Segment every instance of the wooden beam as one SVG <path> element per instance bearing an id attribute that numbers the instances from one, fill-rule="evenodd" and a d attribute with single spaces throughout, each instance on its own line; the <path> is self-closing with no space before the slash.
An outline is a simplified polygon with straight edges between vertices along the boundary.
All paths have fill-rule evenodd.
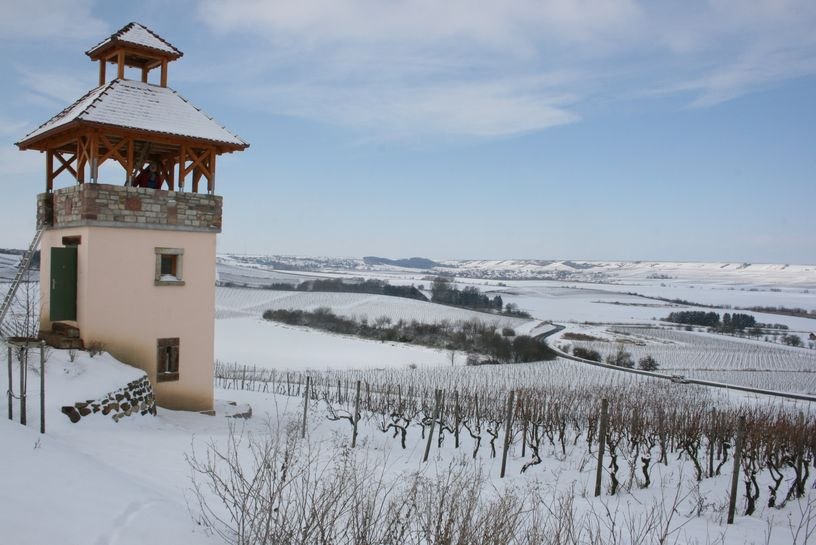
<path id="1" fill-rule="evenodd" d="M 161 79 L 160 83 L 161 87 L 167 87 L 168 65 L 167 59 L 162 60 L 161 67 Z"/>
<path id="2" fill-rule="evenodd" d="M 63 158 L 62 153 L 55 151 L 52 155 L 57 158 L 61 165 L 52 175 L 54 178 L 66 170 L 71 174 L 72 174 L 75 180 L 79 178 L 76 170 L 70 165 L 77 159 L 78 155 L 76 154 L 71 155 L 71 157 L 67 159 Z"/>
<path id="3" fill-rule="evenodd" d="M 125 61 L 124 63 L 125 55 L 124 50 L 119 50 L 117 57 L 117 66 L 118 64 L 117 73 L 117 78 L 124 79 Z"/>
<path id="4" fill-rule="evenodd" d="M 100 59 L 99 62 L 99 84 L 100 86 L 105 84 L 106 76 L 106 60 L 104 59 Z"/>
<path id="5" fill-rule="evenodd" d="M 147 83 L 148 79 L 148 74 L 149 70 L 145 67 L 142 67 L 141 74 L 141 80 L 143 83 Z"/>

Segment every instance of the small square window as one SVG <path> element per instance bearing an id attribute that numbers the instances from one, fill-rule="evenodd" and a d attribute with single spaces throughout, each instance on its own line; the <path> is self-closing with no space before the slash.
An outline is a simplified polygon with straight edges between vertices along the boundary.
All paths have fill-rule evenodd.
<path id="1" fill-rule="evenodd" d="M 156 286 L 175 285 L 185 285 L 182 274 L 183 270 L 183 258 L 184 250 L 177 248 L 155 248 L 156 261 L 154 282 Z"/>
<path id="2" fill-rule="evenodd" d="M 179 338 L 162 338 L 157 340 L 157 382 L 172 381 L 177 381 L 179 378 Z"/>

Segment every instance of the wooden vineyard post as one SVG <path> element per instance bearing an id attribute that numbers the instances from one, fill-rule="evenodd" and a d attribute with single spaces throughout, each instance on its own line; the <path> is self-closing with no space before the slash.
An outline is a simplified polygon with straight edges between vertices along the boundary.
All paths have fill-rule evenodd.
<path id="1" fill-rule="evenodd" d="M 505 432 L 500 478 L 505 477 L 507 456 L 511 440 L 512 435 L 511 431 L 513 411 L 514 409 L 514 390 L 511 390 L 509 394 L 507 405 L 507 412 Z"/>
<path id="2" fill-rule="evenodd" d="M 522 402 L 519 402 L 519 411 L 521 412 L 522 422 L 522 434 L 521 455 L 522 459 L 526 457 L 526 441 L 528 422 L 529 419 L 525 416 L 523 411 L 524 409 Z"/>
<path id="3" fill-rule="evenodd" d="M 13 421 L 13 382 L 12 361 L 13 359 L 12 354 L 12 350 L 11 346 L 8 346 L 7 357 L 8 355 L 8 386 L 7 390 L 8 404 L 8 419 Z"/>
<path id="4" fill-rule="evenodd" d="M 359 379 L 356 384 L 355 408 L 354 410 L 353 423 L 352 448 L 356 448 L 356 443 L 358 430 L 359 412 L 361 393 L 361 382 Z"/>
<path id="5" fill-rule="evenodd" d="M 44 341 L 40 341 L 40 418 L 40 433 L 45 434 L 45 356 L 44 349 L 45 345 Z"/>
<path id="6" fill-rule="evenodd" d="M 304 404 L 303 413 L 301 434 L 301 438 L 305 438 L 307 418 L 307 413 L 309 401 L 310 380 L 310 376 L 308 374 L 306 378 L 306 383 L 304 399 Z M 288 373 L 287 378 L 288 380 Z"/>
<path id="7" fill-rule="evenodd" d="M 797 452 L 796 465 L 797 463 L 796 474 L 798 476 L 798 480 L 795 497 L 799 498 L 805 495 L 805 479 L 803 476 L 803 468 L 805 447 L 804 444 L 804 433 L 799 438 L 797 448 Z M 804 412 L 800 411 L 799 415 L 798 424 L 799 430 L 804 431 L 805 427 L 805 419 Z"/>
<path id="8" fill-rule="evenodd" d="M 737 496 L 737 491 L 740 469 L 745 428 L 745 416 L 741 415 L 739 419 L 733 459 L 734 461 L 731 482 L 728 513 L 727 524 L 733 524 L 735 512 Z"/>
<path id="9" fill-rule="evenodd" d="M 454 412 L 455 426 L 454 430 L 455 444 L 455 448 L 459 448 L 460 441 L 459 440 L 460 416 L 460 412 L 459 397 L 458 390 L 454 390 Z"/>
<path id="10" fill-rule="evenodd" d="M 603 459 L 605 451 L 605 441 L 607 433 L 608 421 L 608 399 L 602 399 L 601 418 L 598 439 L 598 458 L 596 470 L 595 497 L 601 496 L 601 490 L 603 467 Z"/>
<path id="11" fill-rule="evenodd" d="M 435 425 L 436 420 L 438 417 L 440 407 L 441 395 L 441 390 L 436 389 L 435 394 L 435 402 L 433 411 L 433 415 L 430 429 L 423 458 L 423 462 L 427 462 L 431 446 Z"/>

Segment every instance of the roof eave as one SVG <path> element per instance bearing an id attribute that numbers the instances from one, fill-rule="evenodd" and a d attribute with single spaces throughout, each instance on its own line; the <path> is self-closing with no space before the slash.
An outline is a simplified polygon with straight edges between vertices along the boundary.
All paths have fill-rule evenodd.
<path id="1" fill-rule="evenodd" d="M 116 39 L 101 44 L 90 50 L 86 51 L 86 55 L 92 60 L 95 61 L 108 58 L 106 52 L 114 50 L 120 47 L 131 49 L 137 52 L 143 52 L 151 56 L 162 58 L 171 61 L 176 60 L 182 57 L 183 53 L 179 51 L 172 52 L 155 48 L 145 45 Z"/>
<path id="2" fill-rule="evenodd" d="M 47 147 L 38 147 L 37 144 L 61 132 L 66 132 L 74 129 L 81 125 L 82 121 L 78 119 L 75 119 L 66 123 L 59 125 L 39 134 L 24 139 L 14 144 L 18 147 L 20 151 L 24 151 L 32 149 L 40 151 L 46 151 Z"/>

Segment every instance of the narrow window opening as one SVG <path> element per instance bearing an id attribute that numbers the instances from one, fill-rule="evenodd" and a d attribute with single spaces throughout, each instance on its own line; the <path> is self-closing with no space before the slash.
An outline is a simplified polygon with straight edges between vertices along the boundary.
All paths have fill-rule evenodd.
<path id="1" fill-rule="evenodd" d="M 171 381 L 175 381 L 179 379 L 179 338 L 165 338 L 157 340 L 157 382 Z"/>

